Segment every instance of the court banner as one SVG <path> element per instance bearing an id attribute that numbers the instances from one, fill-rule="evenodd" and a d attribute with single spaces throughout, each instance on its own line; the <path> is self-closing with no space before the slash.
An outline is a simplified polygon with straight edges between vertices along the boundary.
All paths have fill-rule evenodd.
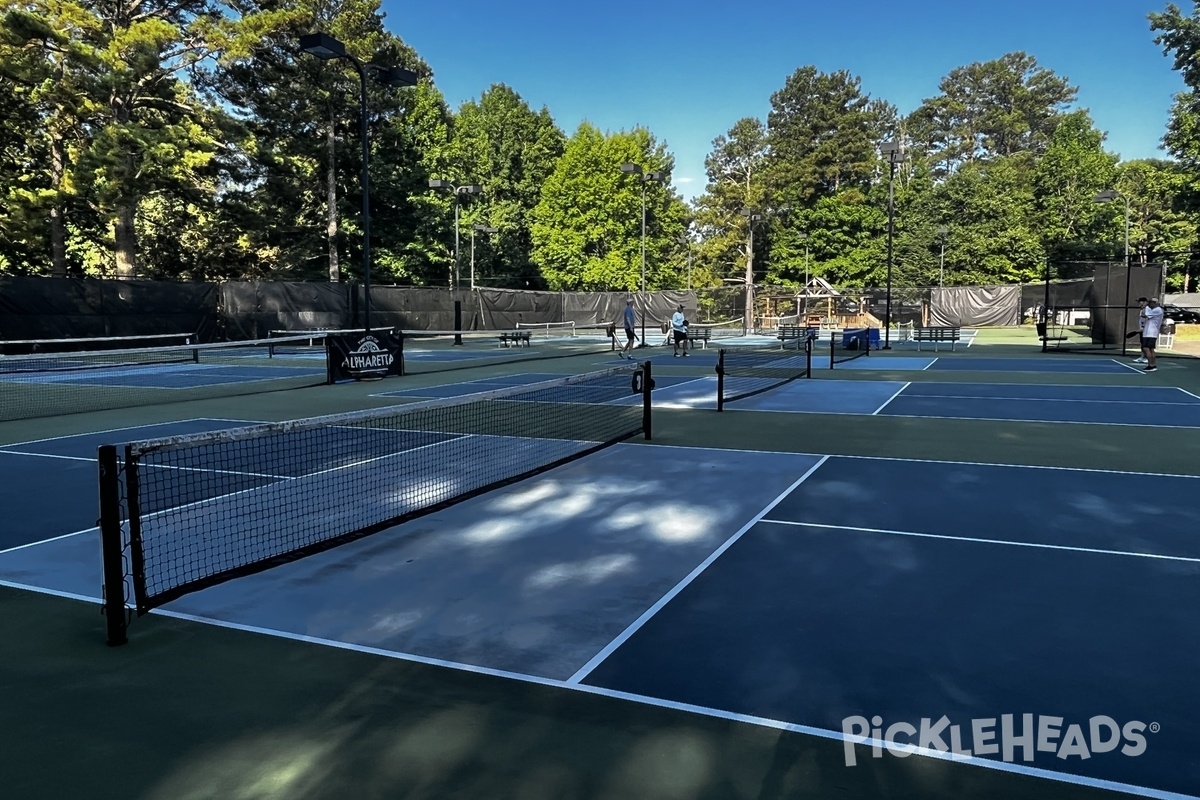
<path id="1" fill-rule="evenodd" d="M 402 341 L 399 332 L 393 329 L 385 329 L 353 334 L 332 334 L 325 337 L 326 342 L 329 383 L 347 380 L 372 380 L 402 375 Z"/>

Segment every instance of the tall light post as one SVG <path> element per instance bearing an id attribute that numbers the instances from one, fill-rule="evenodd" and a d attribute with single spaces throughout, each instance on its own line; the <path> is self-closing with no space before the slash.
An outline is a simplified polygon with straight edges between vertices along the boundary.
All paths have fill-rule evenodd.
<path id="1" fill-rule="evenodd" d="M 753 270 L 754 248 L 754 224 L 770 216 L 774 216 L 785 213 L 791 209 L 787 205 L 761 212 L 751 209 L 741 209 L 740 215 L 746 217 L 748 222 L 748 242 L 747 249 L 746 270 L 744 278 L 746 307 L 744 317 L 744 334 L 748 335 L 752 330 L 754 293 L 754 275 Z"/>
<path id="2" fill-rule="evenodd" d="M 641 185 L 641 286 L 642 304 L 641 327 L 641 340 L 638 347 L 647 347 L 645 335 L 645 319 L 647 311 L 648 301 L 646 294 L 646 230 L 647 226 L 646 205 L 646 187 L 649 182 L 664 183 L 667 177 L 666 173 L 661 171 L 647 172 L 638 164 L 626 162 L 621 164 L 620 169 L 623 173 L 638 175 Z"/>
<path id="3" fill-rule="evenodd" d="M 690 290 L 692 286 L 692 242 L 689 235 L 686 233 L 679 237 L 679 242 L 685 245 L 687 252 L 687 288 Z"/>
<path id="4" fill-rule="evenodd" d="M 498 232 L 499 228 L 478 224 L 472 225 L 471 234 L 470 278 L 470 288 L 473 292 L 475 288 L 475 236 L 476 232 L 488 234 L 494 234 Z"/>
<path id="5" fill-rule="evenodd" d="M 892 293 L 894 222 L 894 179 L 896 166 L 904 161 L 903 149 L 899 141 L 892 140 L 882 143 L 880 151 L 889 164 L 888 228 L 887 247 L 886 300 L 884 325 L 885 331 L 885 342 L 882 349 L 891 350 L 890 339 Z"/>
<path id="6" fill-rule="evenodd" d="M 473 184 L 458 184 L 454 181 L 439 179 L 429 179 L 428 186 L 432 189 L 452 192 L 454 196 L 454 231 L 455 235 L 454 252 L 454 264 L 453 273 L 450 280 L 452 291 L 458 292 L 460 285 L 460 209 L 462 197 L 481 194 L 483 190 L 481 186 Z"/>
<path id="7" fill-rule="evenodd" d="M 362 150 L 362 176 L 363 275 L 365 299 L 364 319 L 366 332 L 370 333 L 370 274 L 371 270 L 370 247 L 369 142 L 368 136 L 367 73 L 371 72 L 376 80 L 393 87 L 414 86 L 418 83 L 415 72 L 395 67 L 387 67 L 371 63 L 365 64 L 347 51 L 344 44 L 331 36 L 319 32 L 301 36 L 299 40 L 300 50 L 322 60 L 346 59 L 353 65 L 360 78 L 360 134 Z"/>
<path id="8" fill-rule="evenodd" d="M 1130 221 L 1130 202 L 1128 197 L 1114 189 L 1107 189 L 1098 193 L 1094 198 L 1094 202 L 1105 204 L 1110 203 L 1119 198 L 1124 200 L 1125 207 L 1124 230 L 1124 263 L 1126 274 L 1125 303 L 1125 312 L 1126 318 L 1123 322 L 1122 332 L 1129 328 L 1129 298 L 1131 290 L 1130 245 L 1129 241 Z M 1122 356 L 1127 354 L 1127 339 L 1122 337 Z"/>
<path id="9" fill-rule="evenodd" d="M 807 292 L 809 280 L 810 264 L 809 255 L 810 251 L 809 246 L 809 235 L 803 232 L 798 234 L 799 238 L 804 242 L 805 252 L 805 276 L 804 287 Z"/>
<path id="10" fill-rule="evenodd" d="M 942 226 L 937 229 L 940 245 L 939 276 L 939 288 L 944 288 L 944 259 L 946 244 L 946 239 L 949 233 L 949 228 Z"/>

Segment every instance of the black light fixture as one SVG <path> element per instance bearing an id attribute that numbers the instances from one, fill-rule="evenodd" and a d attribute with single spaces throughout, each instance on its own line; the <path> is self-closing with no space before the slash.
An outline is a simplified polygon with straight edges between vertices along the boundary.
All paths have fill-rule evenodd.
<path id="1" fill-rule="evenodd" d="M 369 144 L 366 77 L 369 70 L 378 79 L 390 86 L 414 86 L 417 82 L 417 75 L 411 71 L 395 67 L 385 67 L 374 64 L 365 64 L 350 53 L 342 42 L 324 33 L 316 32 L 299 37 L 299 46 L 301 51 L 322 60 L 345 59 L 352 63 L 360 78 L 360 134 L 362 150 L 362 205 L 364 308 L 364 325 L 366 332 L 370 332 L 371 285 L 370 228 Z"/>

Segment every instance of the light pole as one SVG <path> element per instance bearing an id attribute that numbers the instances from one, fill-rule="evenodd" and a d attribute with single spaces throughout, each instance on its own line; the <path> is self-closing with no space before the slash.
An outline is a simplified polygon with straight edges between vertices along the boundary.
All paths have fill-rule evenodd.
<path id="1" fill-rule="evenodd" d="M 1124 233 L 1124 263 L 1126 274 L 1125 301 L 1124 305 L 1126 318 L 1123 322 L 1122 332 L 1129 328 L 1129 296 L 1131 292 L 1131 278 L 1129 237 L 1130 223 L 1130 202 L 1128 197 L 1114 189 L 1107 189 L 1098 193 L 1094 198 L 1094 202 L 1107 204 L 1119 198 L 1123 199 L 1125 204 Z M 1122 356 L 1127 354 L 1127 339 L 1122 337 Z"/>
<path id="2" fill-rule="evenodd" d="M 638 175 L 641 183 L 641 293 L 642 297 L 641 340 L 638 347 L 647 347 L 645 335 L 645 319 L 647 311 L 648 301 L 646 294 L 646 229 L 647 225 L 646 208 L 646 186 L 648 182 L 664 183 L 667 177 L 666 173 L 661 171 L 647 172 L 638 164 L 626 162 L 621 164 L 620 168 L 621 172 Z"/>
<path id="3" fill-rule="evenodd" d="M 805 250 L 805 275 L 804 288 L 807 293 L 809 278 L 809 235 L 803 232 L 798 234 L 799 238 L 804 242 Z"/>
<path id="4" fill-rule="evenodd" d="M 490 234 L 494 234 L 498 232 L 499 228 L 478 224 L 472 225 L 471 236 L 470 284 L 471 291 L 475 291 L 475 232 Z"/>
<path id="5" fill-rule="evenodd" d="M 748 219 L 748 240 L 746 270 L 744 278 L 746 310 L 744 316 L 744 334 L 748 335 L 752 331 L 754 291 L 753 259 L 754 255 L 754 225 L 768 216 L 774 216 L 789 211 L 790 207 L 785 205 L 774 209 L 769 209 L 763 213 L 750 209 L 743 209 L 738 213 Z"/>
<path id="6" fill-rule="evenodd" d="M 690 236 L 686 233 L 680 236 L 679 243 L 684 244 L 687 250 L 687 288 L 690 290 L 692 286 L 692 242 Z"/>
<path id="7" fill-rule="evenodd" d="M 890 337 L 892 288 L 894 221 L 894 180 L 896 165 L 903 162 L 904 155 L 902 147 L 899 141 L 891 140 L 882 143 L 880 150 L 889 163 L 888 233 L 887 246 L 886 304 L 885 309 L 885 342 L 882 349 L 891 350 Z"/>
<path id="8" fill-rule="evenodd" d="M 471 184 L 460 185 L 453 181 L 441 179 L 430 179 L 428 183 L 429 188 L 438 190 L 451 191 L 454 195 L 454 230 L 455 234 L 454 255 L 454 267 L 450 282 L 452 291 L 458 291 L 460 287 L 460 269 L 459 265 L 460 237 L 460 227 L 459 222 L 461 197 L 481 194 L 483 190 L 479 185 Z"/>
<path id="9" fill-rule="evenodd" d="M 944 260 L 946 241 L 949 231 L 947 227 L 942 226 L 937 229 L 937 233 L 940 241 L 939 281 L 939 288 L 944 288 Z"/>
<path id="10" fill-rule="evenodd" d="M 301 36 L 299 40 L 300 50 L 322 60 L 345 59 L 351 62 L 360 76 L 360 134 L 362 149 L 362 176 L 363 275 L 365 300 L 364 320 L 366 333 L 370 333 L 370 274 L 371 270 L 370 247 L 369 146 L 366 74 L 369 70 L 378 81 L 393 87 L 414 86 L 418 83 L 415 72 L 395 67 L 387 67 L 371 63 L 365 64 L 347 51 L 343 43 L 332 37 L 320 32 Z"/>

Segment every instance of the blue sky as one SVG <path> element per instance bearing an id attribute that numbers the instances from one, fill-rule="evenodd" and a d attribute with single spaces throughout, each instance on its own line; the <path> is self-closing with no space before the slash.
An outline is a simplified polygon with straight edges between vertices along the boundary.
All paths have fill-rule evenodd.
<path id="1" fill-rule="evenodd" d="M 1166 9 L 1166 0 L 1005 0 L 999 3 L 968 0 L 841 0 L 742 0 L 728 3 L 711 0 L 608 0 L 602 3 L 538 0 L 423 0 L 383 0 L 387 27 L 421 53 L 452 109 L 498 82 L 511 86 L 535 109 L 546 106 L 568 136 L 584 119 L 609 132 L 644 125 L 676 155 L 673 182 L 686 199 L 704 191 L 704 161 L 713 140 L 745 115 L 766 119 L 771 95 L 796 68 L 810 64 L 827 73 L 841 68 L 861 77 L 864 92 L 888 100 L 906 114 L 937 92 L 940 79 L 956 67 L 1023 50 L 1079 88 L 1077 106 L 1089 109 L 1099 128 L 1109 135 L 1105 146 L 1125 159 L 1164 156 L 1160 143 L 1174 94 L 1185 87 L 1152 37 L 1146 14 Z M 1191 2 L 1178 2 L 1190 14 Z"/>

